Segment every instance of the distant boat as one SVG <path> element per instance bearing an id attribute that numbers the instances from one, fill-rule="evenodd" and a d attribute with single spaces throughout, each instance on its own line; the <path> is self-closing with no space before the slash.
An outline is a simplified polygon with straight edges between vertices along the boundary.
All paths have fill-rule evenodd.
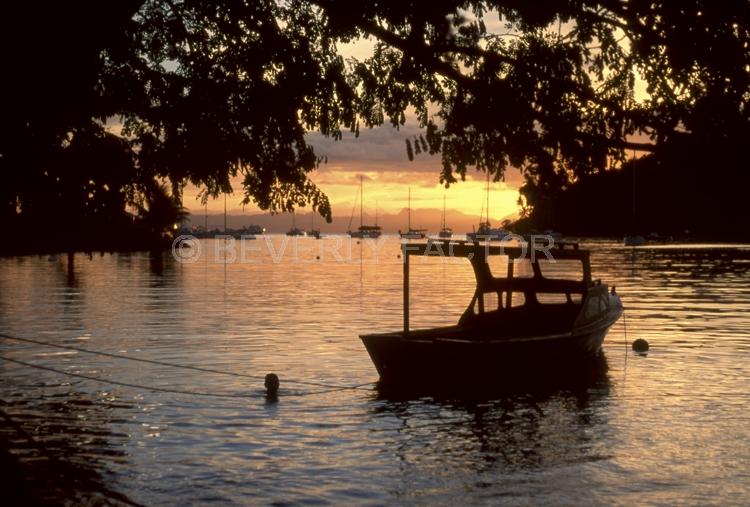
<path id="1" fill-rule="evenodd" d="M 360 202 L 360 227 L 355 231 L 350 230 L 354 214 L 354 209 L 353 209 L 349 224 L 348 231 L 349 236 L 353 238 L 378 238 L 382 235 L 381 227 L 377 225 L 377 219 L 375 225 L 364 225 L 363 220 L 363 176 L 360 176 L 360 194 L 359 198 Z M 356 199 L 355 201 L 355 208 L 356 206 Z"/>
<path id="2" fill-rule="evenodd" d="M 555 276 L 554 269 L 546 273 L 550 261 L 543 255 L 530 255 L 527 248 L 483 245 L 461 241 L 450 242 L 452 256 L 470 261 L 476 280 L 476 288 L 471 301 L 456 325 L 416 330 L 409 329 L 409 256 L 444 256 L 440 242 L 403 245 L 404 271 L 404 330 L 360 336 L 380 376 L 381 382 L 409 386 L 419 385 L 442 386 L 469 385 L 480 388 L 494 381 L 549 378 L 554 373 L 566 374 L 580 371 L 600 358 L 602 344 L 608 329 L 622 316 L 623 308 L 619 296 L 600 281 L 592 278 L 589 252 L 578 248 L 578 244 L 558 243 L 552 250 L 553 259 L 578 263 L 577 275 L 562 279 Z M 528 266 L 521 276 L 513 276 L 516 264 Z M 496 263 L 504 258 L 507 266 Z"/>
<path id="3" fill-rule="evenodd" d="M 442 217 L 442 222 L 441 229 L 438 235 L 439 238 L 452 238 L 453 234 L 452 228 L 446 226 L 446 197 L 444 194 L 444 201 Z"/>
<path id="4" fill-rule="evenodd" d="M 254 240 L 256 239 L 255 235 L 249 234 L 247 234 L 242 231 L 237 231 L 229 229 L 231 230 L 227 231 L 226 235 L 230 236 L 235 239 L 240 240 Z"/>
<path id="5" fill-rule="evenodd" d="M 489 220 L 489 193 L 490 189 L 489 176 L 489 171 L 487 172 L 486 195 L 486 213 L 487 219 L 483 222 L 480 214 L 480 222 L 477 230 L 467 233 L 466 235 L 469 240 L 474 242 L 485 241 L 501 241 L 510 233 L 502 228 L 493 228 Z"/>
<path id="6" fill-rule="evenodd" d="M 474 242 L 485 241 L 501 241 L 510 233 L 502 228 L 492 228 L 490 222 L 480 222 L 477 230 L 467 233 L 466 235 L 468 239 Z"/>
<path id="7" fill-rule="evenodd" d="M 305 235 L 304 231 L 296 227 L 295 214 L 296 213 L 292 212 L 292 226 L 286 233 L 287 236 L 303 236 Z"/>
<path id="8" fill-rule="evenodd" d="M 623 242 L 624 246 L 641 246 L 646 244 L 647 242 L 646 238 L 640 235 L 629 235 L 624 237 Z"/>
<path id="9" fill-rule="evenodd" d="M 408 229 L 405 233 L 399 230 L 400 237 L 403 239 L 422 239 L 426 237 L 426 229 L 413 229 L 411 226 L 411 222 L 410 218 L 411 214 L 410 201 L 410 189 L 409 187 L 407 212 L 408 216 Z"/>
<path id="10" fill-rule="evenodd" d="M 238 239 L 249 240 L 253 240 L 257 239 L 256 236 L 258 230 L 265 231 L 261 228 L 259 226 L 251 225 L 250 227 L 246 226 L 242 228 L 239 232 L 238 236 L 234 236 Z"/>
<path id="11" fill-rule="evenodd" d="M 256 235 L 260 235 L 265 233 L 267 231 L 262 226 L 252 224 L 244 228 L 247 232 L 247 234 Z"/>
<path id="12" fill-rule="evenodd" d="M 320 230 L 316 229 L 314 224 L 315 210 L 312 210 L 311 215 L 311 229 L 308 233 L 308 236 L 317 239 L 321 239 Z"/>

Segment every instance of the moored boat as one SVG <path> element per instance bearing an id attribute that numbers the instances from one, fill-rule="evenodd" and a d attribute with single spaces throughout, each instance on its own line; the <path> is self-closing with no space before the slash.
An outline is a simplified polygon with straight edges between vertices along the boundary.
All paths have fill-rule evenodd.
<path id="1" fill-rule="evenodd" d="M 401 239 L 422 239 L 426 238 L 427 234 L 425 229 L 410 229 L 406 231 L 400 231 L 399 229 L 399 234 Z"/>
<path id="2" fill-rule="evenodd" d="M 439 238 L 446 239 L 452 238 L 453 234 L 453 232 L 452 228 L 448 227 L 444 227 L 439 231 L 438 236 Z"/>
<path id="3" fill-rule="evenodd" d="M 452 238 L 453 234 L 452 228 L 448 227 L 446 223 L 446 196 L 444 195 L 443 211 L 442 216 L 441 224 L 441 229 L 438 234 L 438 237 L 444 239 Z"/>
<path id="4" fill-rule="evenodd" d="M 355 238 L 371 238 L 375 239 L 380 237 L 382 233 L 380 226 L 376 226 L 360 225 L 356 231 L 349 231 L 348 233 L 350 237 Z"/>
<path id="5" fill-rule="evenodd" d="M 411 223 L 410 191 L 409 187 L 408 202 L 407 212 L 408 220 L 408 230 L 403 232 L 399 229 L 399 234 L 401 239 L 423 239 L 427 237 L 426 229 L 416 229 L 412 228 Z"/>
<path id="6" fill-rule="evenodd" d="M 317 239 L 321 239 L 321 234 L 320 230 L 315 228 L 315 210 L 313 209 L 311 213 L 311 228 L 307 235 L 310 237 Z"/>
<path id="7" fill-rule="evenodd" d="M 519 375 L 549 376 L 561 366 L 568 367 L 596 360 L 608 329 L 618 320 L 623 310 L 619 296 L 599 281 L 592 279 L 588 251 L 579 249 L 577 244 L 562 243 L 538 247 L 495 245 L 446 241 L 432 241 L 422 244 L 403 244 L 404 282 L 404 328 L 398 331 L 360 336 L 383 382 L 469 383 L 475 385 Z M 471 263 L 476 279 L 476 287 L 473 298 L 456 325 L 418 330 L 409 329 L 409 258 L 414 255 L 463 257 Z M 569 269 L 576 267 L 581 277 L 560 279 L 558 275 L 561 261 Z M 504 276 L 495 276 L 490 268 L 490 258 L 497 267 L 497 257 L 507 259 Z M 548 253 L 556 262 L 548 262 Z"/>
<path id="8" fill-rule="evenodd" d="M 304 236 L 305 234 L 303 230 L 297 227 L 296 228 L 295 214 L 296 213 L 292 212 L 292 225 L 291 227 L 286 233 L 287 236 Z"/>
<path id="9" fill-rule="evenodd" d="M 474 242 L 487 241 L 503 241 L 509 232 L 501 228 L 492 228 L 489 218 L 489 206 L 490 176 L 488 171 L 487 175 L 486 192 L 486 220 L 482 221 L 482 217 L 480 213 L 480 221 L 478 229 L 466 233 L 467 239 Z"/>
<path id="10" fill-rule="evenodd" d="M 249 235 L 260 235 L 265 234 L 266 230 L 266 229 L 258 225 L 252 224 L 250 225 L 242 228 L 247 231 L 245 232 Z"/>
<path id="11" fill-rule="evenodd" d="M 382 233 L 381 227 L 377 223 L 377 217 L 375 225 L 364 225 L 363 220 L 364 215 L 363 208 L 363 177 L 360 175 L 360 193 L 359 197 L 360 203 L 360 225 L 356 231 L 351 230 L 351 225 L 354 214 L 354 209 L 349 222 L 348 235 L 353 238 L 379 238 Z"/>
<path id="12" fill-rule="evenodd" d="M 507 237 L 510 233 L 502 228 L 493 228 L 489 222 L 481 222 L 477 230 L 467 233 L 466 235 L 469 240 L 474 242 L 485 241 L 501 241 Z"/>

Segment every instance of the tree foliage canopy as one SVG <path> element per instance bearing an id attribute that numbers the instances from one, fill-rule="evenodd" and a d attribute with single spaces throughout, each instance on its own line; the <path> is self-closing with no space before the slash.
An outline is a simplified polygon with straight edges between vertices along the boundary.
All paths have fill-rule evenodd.
<path id="1" fill-rule="evenodd" d="M 633 0 L 457 1 L 453 0 L 354 2 L 342 0 L 218 0 L 134 0 L 117 2 L 15 3 L 3 7 L 2 25 L 4 73 L 0 127 L 0 166 L 6 183 L 0 191 L 1 215 L 48 212 L 68 202 L 71 215 L 109 213 L 154 191 L 157 177 L 170 180 L 176 193 L 188 182 L 204 187 L 209 195 L 230 190 L 230 177 L 241 174 L 246 198 L 270 210 L 288 210 L 308 202 L 330 219 L 331 210 L 327 198 L 307 177 L 322 161 L 304 137 L 311 130 L 333 137 L 389 122 L 399 127 L 414 112 L 424 133 L 407 141 L 408 157 L 425 152 L 442 155 L 441 181 L 448 185 L 464 177 L 470 168 L 491 172 L 498 180 L 510 164 L 521 169 L 530 183 L 526 197 L 556 191 L 581 178 L 623 161 L 629 148 L 656 152 L 677 138 L 693 137 L 707 143 L 744 143 L 748 138 L 750 87 L 750 10 L 745 0 Z M 363 38 L 375 41 L 372 55 L 364 60 L 344 59 L 340 45 Z M 122 131 L 111 129 L 113 119 L 122 123 Z"/>

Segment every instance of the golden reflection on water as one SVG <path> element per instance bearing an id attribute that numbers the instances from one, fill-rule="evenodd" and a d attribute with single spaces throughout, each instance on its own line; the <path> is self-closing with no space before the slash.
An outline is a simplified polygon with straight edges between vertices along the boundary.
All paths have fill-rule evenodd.
<path id="1" fill-rule="evenodd" d="M 158 387 L 241 395 L 235 399 L 194 397 L 109 385 L 3 362 L 0 389 L 4 409 L 46 449 L 89 471 L 65 493 L 85 496 L 102 484 L 145 504 L 214 501 L 243 504 L 275 501 L 491 503 L 637 504 L 650 503 L 731 504 L 749 495 L 750 419 L 747 414 L 750 368 L 750 256 L 747 249 L 706 247 L 629 249 L 612 242 L 590 241 L 594 277 L 616 286 L 626 308 L 627 340 L 622 319 L 604 341 L 609 372 L 583 382 L 477 396 L 387 395 L 374 390 L 337 391 L 321 395 L 291 396 L 316 389 L 288 382 L 295 379 L 349 385 L 375 381 L 377 376 L 357 334 L 401 328 L 401 263 L 397 238 L 387 237 L 377 243 L 338 237 L 319 240 L 269 236 L 237 249 L 235 263 L 223 264 L 227 245 L 207 239 L 196 262 L 179 263 L 169 254 L 76 255 L 72 272 L 64 258 L 31 257 L 0 259 L 0 332 L 62 344 L 243 374 L 279 373 L 283 389 L 278 403 L 266 403 L 260 380 L 175 369 L 2 340 L 2 356 L 106 379 Z M 453 324 L 468 303 L 473 290 L 473 275 L 467 262 L 433 258 L 411 262 L 412 327 Z M 635 356 L 627 347 L 635 337 L 647 338 L 652 347 L 647 357 Z"/>

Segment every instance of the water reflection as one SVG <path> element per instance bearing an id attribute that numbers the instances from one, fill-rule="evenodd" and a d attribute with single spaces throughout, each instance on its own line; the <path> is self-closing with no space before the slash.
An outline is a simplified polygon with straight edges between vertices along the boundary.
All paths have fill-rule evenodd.
<path id="1" fill-rule="evenodd" d="M 525 372 L 515 371 L 497 377 L 496 381 L 482 385 L 444 384 L 408 385 L 379 382 L 376 387 L 377 399 L 398 402 L 429 399 L 448 402 L 456 400 L 472 403 L 481 403 L 486 401 L 519 397 L 543 400 L 551 396 L 555 396 L 562 392 L 571 393 L 586 393 L 592 390 L 601 391 L 602 387 L 609 386 L 609 366 L 606 355 L 602 353 L 584 363 L 580 362 L 550 366 L 547 370 Z"/>
<path id="2" fill-rule="evenodd" d="M 112 424 L 123 424 L 122 414 L 135 409 L 131 405 L 118 402 L 113 396 L 103 393 L 93 396 L 87 393 L 59 388 L 55 394 L 49 394 L 50 385 L 36 398 L 28 398 L 28 389 L 41 389 L 39 385 L 24 385 L 23 398 L 12 397 L 10 402 L 0 402 L 0 437 L 3 449 L 12 446 L 14 454 L 6 456 L 21 481 L 30 486 L 26 488 L 11 487 L 5 499 L 25 504 L 55 505 L 63 499 L 70 504 L 113 504 L 138 505 L 112 488 L 112 476 L 106 471 L 112 463 L 125 460 L 127 456 L 123 449 L 130 435 L 110 429 Z"/>
<path id="3" fill-rule="evenodd" d="M 69 477 L 80 466 L 86 479 L 59 494 L 66 497 L 108 487 L 146 504 L 217 502 L 221 504 L 321 503 L 520 504 L 729 504 L 748 495 L 746 471 L 748 430 L 747 411 L 749 367 L 750 263 L 745 254 L 627 250 L 612 242 L 590 242 L 594 275 L 616 286 L 626 306 L 628 341 L 621 324 L 614 326 L 604 343 L 610 370 L 597 369 L 595 375 L 531 385 L 520 381 L 470 393 L 430 389 L 344 390 L 309 396 L 283 396 L 291 378 L 343 385 L 364 384 L 378 378 L 357 334 L 401 328 L 401 262 L 397 238 L 385 238 L 376 263 L 368 243 L 351 243 L 344 263 L 316 250 L 326 243 L 299 240 L 304 259 L 273 258 L 266 252 L 247 253 L 252 262 L 225 265 L 207 257 L 193 264 L 177 264 L 169 257 L 139 253 L 76 258 L 71 272 L 65 257 L 0 259 L 0 332 L 113 353 L 260 376 L 260 380 L 197 373 L 4 341 L 0 354 L 23 361 L 112 380 L 159 387 L 241 394 L 235 401 L 182 396 L 103 384 L 2 362 L 0 397 L 10 403 L 3 407 L 31 435 L 67 463 L 53 477 Z M 412 308 L 415 328 L 454 324 L 473 294 L 474 280 L 469 264 L 414 262 Z M 277 403 L 267 403 L 261 390 L 264 373 L 278 372 L 283 390 Z M 628 344 L 638 336 L 648 339 L 652 348 L 647 358 L 633 357 Z M 204 252 L 214 252 L 212 240 L 204 240 Z M 271 237 L 277 252 L 285 238 Z"/>
<path id="4" fill-rule="evenodd" d="M 50 257 L 47 261 L 51 266 L 55 274 L 57 281 L 50 292 L 41 294 L 47 301 L 53 312 L 60 311 L 63 317 L 65 330 L 71 330 L 82 329 L 84 316 L 87 310 L 86 299 L 86 285 L 84 272 L 79 265 L 83 260 L 82 254 L 70 254 Z"/>
<path id="5" fill-rule="evenodd" d="M 719 277 L 726 277 L 743 276 L 750 272 L 750 249 L 741 248 L 689 247 L 691 248 L 676 247 L 672 248 L 627 248 L 625 256 L 629 265 L 631 277 L 644 272 L 668 281 L 674 278 L 694 281 L 702 279 L 711 279 Z"/>
<path id="6" fill-rule="evenodd" d="M 519 475 L 607 459 L 611 455 L 606 443 L 611 431 L 608 421 L 611 382 L 606 370 L 606 361 L 602 361 L 601 368 L 594 373 L 562 382 L 550 381 L 527 385 L 506 386 L 469 394 L 457 392 L 380 392 L 370 414 L 376 425 L 388 428 L 393 442 L 392 450 L 403 478 L 394 491 L 395 497 L 408 498 L 431 487 L 454 489 L 453 481 L 460 482 L 466 488 L 480 490 L 493 502 L 513 494 Z M 431 477 L 441 476 L 441 484 L 429 486 Z"/>

